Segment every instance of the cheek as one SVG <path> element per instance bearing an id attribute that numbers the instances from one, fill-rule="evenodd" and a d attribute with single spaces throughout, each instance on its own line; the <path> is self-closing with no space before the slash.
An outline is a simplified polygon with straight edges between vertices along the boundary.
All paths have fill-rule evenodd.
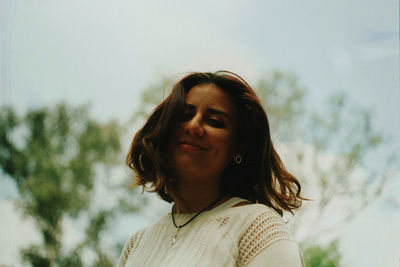
<path id="1" fill-rule="evenodd" d="M 183 132 L 183 128 L 184 127 L 180 126 L 176 128 L 173 132 L 171 136 L 170 145 L 171 147 L 180 137 L 181 135 L 182 137 Z"/>
<path id="2" fill-rule="evenodd" d="M 183 125 L 180 123 L 174 128 L 172 136 L 173 139 L 180 135 L 183 131 Z"/>
<path id="3" fill-rule="evenodd" d="M 221 156 L 223 155 L 228 158 L 232 155 L 234 151 L 233 146 L 233 137 L 230 135 L 225 135 L 218 138 L 218 143 L 219 151 L 218 151 Z"/>

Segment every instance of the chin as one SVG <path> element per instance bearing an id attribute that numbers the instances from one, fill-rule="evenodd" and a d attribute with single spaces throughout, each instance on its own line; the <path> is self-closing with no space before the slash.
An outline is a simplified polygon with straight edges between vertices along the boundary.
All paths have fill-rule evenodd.
<path id="1" fill-rule="evenodd" d="M 189 166 L 195 167 L 196 166 L 203 165 L 202 162 L 204 162 L 204 157 L 197 155 L 188 154 L 184 153 L 176 153 L 173 158 L 174 165 L 178 167 L 179 166 L 186 168 Z"/>
<path id="2" fill-rule="evenodd" d="M 204 174 L 204 170 L 208 170 L 207 166 L 203 166 L 203 165 L 198 163 L 198 161 L 181 160 L 179 163 L 175 163 L 175 167 L 178 173 L 185 176 L 197 176 L 202 175 L 203 172 Z"/>

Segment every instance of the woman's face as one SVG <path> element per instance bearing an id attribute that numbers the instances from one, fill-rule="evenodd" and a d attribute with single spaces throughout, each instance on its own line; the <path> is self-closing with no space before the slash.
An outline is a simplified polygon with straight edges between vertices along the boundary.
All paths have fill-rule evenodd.
<path id="1" fill-rule="evenodd" d="M 230 96 L 214 84 L 200 84 L 191 88 L 187 94 L 185 101 L 186 104 L 183 122 L 179 125 L 173 136 L 171 144 L 171 151 L 173 163 L 179 175 L 183 179 L 194 179 L 194 182 L 207 183 L 211 182 L 218 183 L 220 177 L 225 167 L 232 158 L 235 147 L 236 109 Z"/>

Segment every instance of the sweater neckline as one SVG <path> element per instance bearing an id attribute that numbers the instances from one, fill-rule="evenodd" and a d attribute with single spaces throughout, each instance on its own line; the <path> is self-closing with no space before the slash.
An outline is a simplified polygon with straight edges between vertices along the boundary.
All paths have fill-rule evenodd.
<path id="1" fill-rule="evenodd" d="M 231 197 L 231 198 L 222 203 L 215 207 L 202 213 L 212 213 L 226 209 L 226 208 L 230 208 L 236 205 L 237 204 L 247 200 L 244 199 L 239 197 Z M 176 213 L 178 214 L 174 214 L 174 216 L 179 217 L 183 217 L 192 216 L 196 214 L 197 213 Z"/>

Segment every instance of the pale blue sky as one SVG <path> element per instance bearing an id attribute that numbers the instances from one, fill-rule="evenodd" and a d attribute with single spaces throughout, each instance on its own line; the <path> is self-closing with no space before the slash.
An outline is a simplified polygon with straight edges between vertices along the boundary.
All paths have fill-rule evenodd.
<path id="1" fill-rule="evenodd" d="M 163 75 L 175 78 L 188 71 L 214 71 L 220 69 L 228 69 L 238 73 L 254 85 L 262 75 L 276 69 L 291 72 L 297 75 L 301 84 L 310 91 L 306 103 L 317 109 L 322 109 L 327 96 L 338 91 L 346 91 L 354 102 L 373 109 L 376 126 L 393 139 L 391 146 L 400 148 L 400 125 L 399 52 L 398 1 L 365 1 L 357 0 L 319 1 L 315 0 L 305 1 L 183 1 L 67 0 L 0 0 L 0 50 L 0 105 L 10 104 L 22 111 L 30 107 L 51 104 L 63 100 L 76 104 L 91 102 L 93 106 L 92 112 L 97 118 L 106 119 L 113 117 L 126 120 L 138 103 L 139 94 L 143 88 Z M 378 262 L 379 256 L 368 254 L 366 262 Z M 365 266 L 356 264 L 356 256 L 349 255 L 352 266 Z M 377 210 L 372 209 L 373 219 L 379 224 Z M 353 232 L 361 229 L 362 220 Z M 344 246 L 351 249 L 350 240 Z M 363 231 L 357 236 L 366 236 Z M 395 214 L 400 215 L 397 206 Z"/>

